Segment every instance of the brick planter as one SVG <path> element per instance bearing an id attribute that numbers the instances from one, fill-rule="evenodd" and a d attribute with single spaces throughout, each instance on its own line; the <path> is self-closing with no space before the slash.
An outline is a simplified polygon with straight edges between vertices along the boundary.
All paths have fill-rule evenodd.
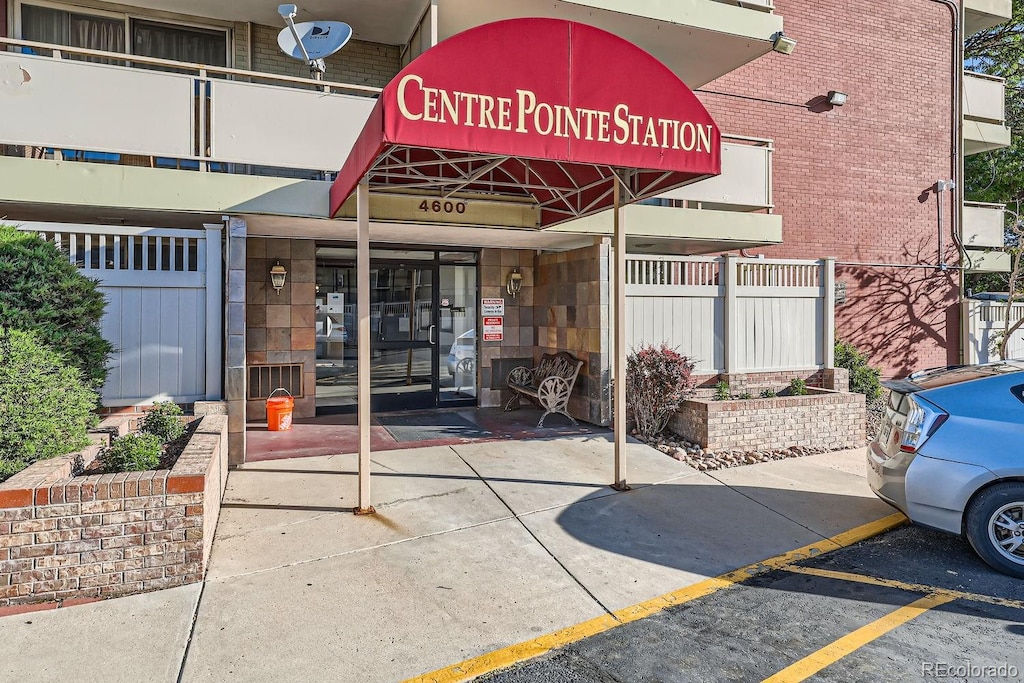
<path id="1" fill-rule="evenodd" d="M 39 462 L 0 485 L 0 607 L 18 604 L 111 597 L 200 582 L 206 569 L 227 475 L 227 417 L 207 414 L 200 422 L 172 470 L 70 477 L 74 455 Z M 88 460 L 96 455 L 93 448 L 83 456 Z"/>
<path id="2" fill-rule="evenodd" d="M 865 402 L 862 394 L 808 388 L 808 395 L 800 396 L 721 401 L 699 398 L 687 400 L 669 422 L 669 429 L 706 449 L 755 451 L 781 449 L 796 446 L 812 446 L 832 449 L 853 448 L 865 444 Z"/>

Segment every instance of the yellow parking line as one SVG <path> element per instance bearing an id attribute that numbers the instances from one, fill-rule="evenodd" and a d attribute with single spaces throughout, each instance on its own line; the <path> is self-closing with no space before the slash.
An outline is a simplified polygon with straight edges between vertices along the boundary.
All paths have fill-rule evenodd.
<path id="1" fill-rule="evenodd" d="M 534 639 L 503 648 L 408 680 L 403 683 L 459 683 L 542 655 L 553 650 L 609 630 L 618 626 L 651 616 L 671 607 L 701 598 L 766 572 L 786 567 L 793 562 L 831 552 L 874 536 L 906 523 L 907 519 L 901 514 L 894 515 L 860 526 L 838 535 L 666 594 L 643 602 Z"/>
<path id="2" fill-rule="evenodd" d="M 804 680 L 877 638 L 933 608 L 954 600 L 955 596 L 943 593 L 933 593 L 922 598 L 844 636 L 763 681 L 763 683 L 797 683 Z"/>
<path id="3" fill-rule="evenodd" d="M 926 593 L 937 591 L 954 596 L 958 599 L 1007 607 L 1024 610 L 1024 601 L 1015 600 L 955 590 L 949 590 L 923 584 L 917 584 L 840 571 L 797 566 L 789 566 L 781 568 L 788 572 L 885 587 L 889 587 L 911 592 Z"/>

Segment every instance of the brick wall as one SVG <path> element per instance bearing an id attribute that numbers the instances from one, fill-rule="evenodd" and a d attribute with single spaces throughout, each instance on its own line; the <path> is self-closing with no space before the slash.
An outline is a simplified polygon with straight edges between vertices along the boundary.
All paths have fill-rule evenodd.
<path id="1" fill-rule="evenodd" d="M 937 258 L 937 203 L 931 188 L 937 180 L 951 177 L 951 26 L 948 8 L 928 0 L 894 3 L 883 0 L 820 1 L 778 0 L 775 10 L 785 18 L 786 33 L 800 41 L 793 56 L 769 54 L 701 88 L 698 94 L 725 132 L 774 139 L 774 210 L 784 217 L 784 245 L 756 251 L 771 257 L 838 257 L 840 262 L 935 263 Z M 846 283 L 849 303 L 836 309 L 839 336 L 868 350 L 887 376 L 957 360 L 956 274 L 929 270 L 838 268 L 837 279 Z M 849 93 L 849 103 L 832 109 L 822 102 L 830 89 Z M 956 259 L 950 235 L 946 234 L 947 261 Z"/>
<path id="2" fill-rule="evenodd" d="M 770 450 L 801 446 L 810 446 L 837 449 L 863 446 L 865 441 L 865 408 L 864 395 L 834 392 L 803 396 L 727 401 L 696 399 L 686 401 L 668 424 L 671 430 L 708 450 Z"/>
<path id="3" fill-rule="evenodd" d="M 311 240 L 249 238 L 247 242 L 246 325 L 246 362 L 248 366 L 270 364 L 301 364 L 303 368 L 303 396 L 295 398 L 294 417 L 311 417 L 315 415 L 316 362 L 315 310 L 315 242 Z M 246 419 L 250 421 L 266 420 L 266 400 L 247 400 Z M 286 284 L 278 294 L 271 285 L 269 273 L 272 266 L 279 262 L 287 269 Z"/>
<path id="4" fill-rule="evenodd" d="M 351 40 L 342 50 L 326 60 L 328 69 L 324 80 L 383 88 L 400 70 L 400 47 L 356 40 Z M 309 69 L 304 63 L 286 56 L 279 48 L 276 38 L 281 28 L 253 24 L 252 29 L 253 71 L 309 78 Z M 244 68 L 244 53 L 239 64 Z M 236 41 L 239 32 L 236 28 Z M 242 35 L 244 41 L 244 24 Z"/>
<path id="5" fill-rule="evenodd" d="M 206 569 L 227 475 L 227 417 L 211 415 L 204 417 L 172 470 L 70 477 L 72 456 L 39 462 L 0 485 L 0 606 L 74 599 L 111 597 L 200 582 Z"/>

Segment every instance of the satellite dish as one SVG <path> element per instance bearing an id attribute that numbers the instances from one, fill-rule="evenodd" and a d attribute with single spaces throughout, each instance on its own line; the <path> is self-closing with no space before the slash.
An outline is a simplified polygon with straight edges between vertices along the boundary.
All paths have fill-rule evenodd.
<path id="1" fill-rule="evenodd" d="M 284 53 L 296 59 L 307 61 L 325 58 L 333 54 L 345 46 L 352 36 L 352 29 L 347 23 L 332 21 L 315 21 L 294 24 L 294 35 L 291 26 L 287 27 L 280 32 L 278 38 L 278 44 Z"/>

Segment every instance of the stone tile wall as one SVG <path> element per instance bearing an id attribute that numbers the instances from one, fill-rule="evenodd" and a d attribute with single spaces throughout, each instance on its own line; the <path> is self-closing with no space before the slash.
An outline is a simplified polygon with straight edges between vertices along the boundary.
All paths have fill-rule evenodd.
<path id="1" fill-rule="evenodd" d="M 481 407 L 503 406 L 509 397 L 504 387 L 508 371 L 520 361 L 525 364 L 532 364 L 535 356 L 534 304 L 535 300 L 535 254 L 534 250 L 483 249 L 480 258 L 480 298 L 501 298 L 505 299 L 504 340 L 500 342 L 483 342 L 482 333 L 478 334 L 480 348 L 479 403 Z M 506 281 L 508 274 L 517 268 L 523 277 L 521 290 L 518 296 L 512 297 L 506 291 Z M 482 323 L 479 319 L 478 330 Z"/>
<path id="2" fill-rule="evenodd" d="M 584 361 L 569 404 L 569 412 L 575 417 L 594 424 L 607 425 L 612 420 L 610 386 L 612 358 L 611 354 L 610 243 L 606 238 L 593 246 L 565 252 L 538 255 L 537 259 L 534 316 L 537 338 L 536 360 L 541 354 L 567 351 Z"/>
<path id="3" fill-rule="evenodd" d="M 481 342 L 480 403 L 482 407 L 502 406 L 510 396 L 504 388 L 506 374 L 518 362 L 536 364 L 543 353 L 567 351 L 585 362 L 570 398 L 569 411 L 575 418 L 605 426 L 611 419 L 609 384 L 611 358 L 610 351 L 610 302 L 608 276 L 610 247 L 606 239 L 593 246 L 562 253 L 536 254 L 533 250 L 486 249 L 481 252 L 481 298 L 503 297 L 505 301 L 504 340 L 500 342 Z M 512 298 L 505 289 L 506 276 L 517 267 L 523 276 L 523 287 L 518 297 Z"/>
<path id="4" fill-rule="evenodd" d="M 315 244 L 314 240 L 250 238 L 248 242 L 246 297 L 246 365 L 302 364 L 303 368 L 303 395 L 295 400 L 294 417 L 313 417 L 315 413 Z M 246 418 L 249 422 L 266 420 L 265 399 L 247 400 Z M 270 268 L 279 262 L 287 271 L 286 283 L 280 293 L 275 292 L 270 281 Z"/>

